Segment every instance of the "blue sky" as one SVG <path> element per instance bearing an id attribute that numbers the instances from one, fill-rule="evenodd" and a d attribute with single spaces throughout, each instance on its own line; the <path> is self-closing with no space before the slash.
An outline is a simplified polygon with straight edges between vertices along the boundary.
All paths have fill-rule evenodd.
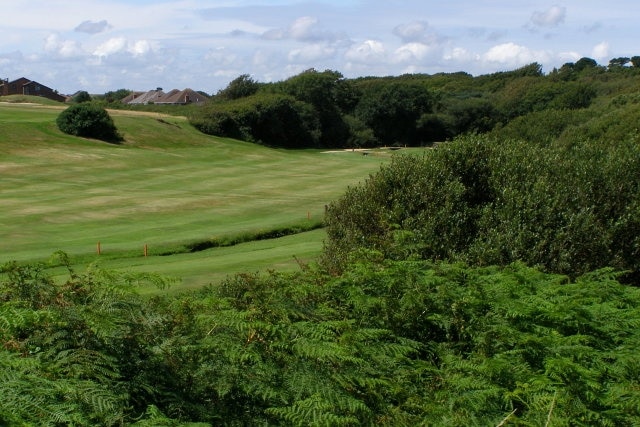
<path id="1" fill-rule="evenodd" d="M 215 93 L 240 74 L 248 74 L 260 82 L 279 81 L 309 68 L 336 70 L 349 77 L 466 71 L 475 75 L 508 70 L 534 62 L 542 63 L 544 72 L 587 56 L 605 66 L 614 57 L 640 55 L 639 36 L 640 1 L 634 0 L 569 0 L 563 1 L 473 0 L 312 0 L 308 1 L 282 0 L 269 1 L 247 0 L 3 0 L 0 24 L 0 77 L 12 79 L 24 76 L 66 93 L 82 90 L 98 93 L 124 88 L 136 90 L 186 88 Z"/>

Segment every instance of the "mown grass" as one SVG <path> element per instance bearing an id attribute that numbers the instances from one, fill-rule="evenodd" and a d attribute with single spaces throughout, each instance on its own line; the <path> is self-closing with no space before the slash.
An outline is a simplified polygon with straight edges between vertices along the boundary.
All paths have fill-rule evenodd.
<path id="1" fill-rule="evenodd" d="M 224 242 L 240 243 L 276 230 L 313 230 L 321 223 L 325 205 L 343 193 L 348 186 L 363 180 L 391 155 L 387 151 L 364 156 L 356 152 L 326 153 L 316 150 L 292 151 L 266 148 L 253 144 L 207 136 L 196 131 L 184 117 L 129 111 L 111 111 L 116 124 L 125 137 L 125 144 L 115 145 L 65 135 L 56 128 L 55 119 L 64 106 L 27 105 L 16 103 L 0 103 L 0 262 L 45 260 L 56 250 L 66 251 L 81 266 L 94 258 L 100 241 L 103 263 L 119 268 L 134 266 L 181 277 L 185 284 L 206 283 L 206 276 L 231 273 L 257 266 L 264 267 L 295 264 L 292 253 L 263 241 L 238 245 L 235 254 L 231 248 L 215 248 L 196 253 L 188 253 L 200 244 L 202 249 Z M 323 233 L 319 230 L 304 234 L 301 256 L 308 259 L 321 250 Z M 274 255 L 260 257 L 266 261 L 259 264 L 256 252 L 261 244 Z M 276 242 L 299 248 L 301 243 L 291 236 Z M 144 245 L 148 246 L 150 258 L 140 260 Z M 228 262 L 217 262 L 234 254 Z M 154 257 L 160 254 L 177 254 L 170 256 Z"/>

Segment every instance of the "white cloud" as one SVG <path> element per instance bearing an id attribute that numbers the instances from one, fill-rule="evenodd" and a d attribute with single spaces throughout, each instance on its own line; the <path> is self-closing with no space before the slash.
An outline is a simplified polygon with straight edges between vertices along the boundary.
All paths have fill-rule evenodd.
<path id="1" fill-rule="evenodd" d="M 517 66 L 529 64 L 533 62 L 538 62 L 542 63 L 546 62 L 550 59 L 550 55 L 546 52 L 542 51 L 535 51 L 523 46 L 510 42 L 494 46 L 482 55 L 482 59 L 487 62 L 502 64 L 510 66 Z"/>
<path id="2" fill-rule="evenodd" d="M 101 44 L 94 50 L 93 55 L 101 57 L 109 56 L 122 51 L 126 49 L 127 43 L 126 39 L 123 37 L 115 37 L 117 38 L 112 38 Z"/>
<path id="3" fill-rule="evenodd" d="M 268 30 L 262 33 L 262 38 L 268 40 L 282 40 L 291 39 L 300 42 L 318 42 L 322 41 L 331 42 L 345 38 L 342 34 L 324 30 L 319 27 L 317 18 L 309 16 L 304 16 L 296 19 L 286 29 L 278 28 Z"/>
<path id="4" fill-rule="evenodd" d="M 93 52 L 94 57 L 102 58 L 129 53 L 130 57 L 137 58 L 143 57 L 153 52 L 152 46 L 150 42 L 146 40 L 137 40 L 129 43 L 125 37 L 113 37 L 97 46 Z"/>
<path id="5" fill-rule="evenodd" d="M 460 47 L 455 47 L 450 51 L 444 54 L 443 59 L 447 61 L 464 62 L 469 62 L 480 59 L 479 55 L 475 54 L 468 50 L 464 48 Z"/>
<path id="6" fill-rule="evenodd" d="M 289 33 L 292 38 L 298 40 L 306 40 L 314 38 L 314 28 L 318 22 L 316 18 L 306 16 L 297 19 L 291 26 L 289 30 Z"/>
<path id="7" fill-rule="evenodd" d="M 556 27 L 564 21 L 566 14 L 566 7 L 554 6 L 545 11 L 537 11 L 532 14 L 531 18 L 531 22 L 535 25 L 541 27 Z"/>
<path id="8" fill-rule="evenodd" d="M 384 61 L 386 58 L 386 52 L 384 46 L 381 42 L 373 40 L 367 40 L 348 49 L 345 54 L 345 58 L 350 61 L 361 63 L 368 63 Z"/>
<path id="9" fill-rule="evenodd" d="M 66 59 L 71 58 L 78 57 L 84 54 L 84 53 L 80 45 L 76 42 L 72 40 L 62 40 L 58 34 L 50 34 L 45 40 L 44 47 L 44 51 L 57 57 Z"/>
<path id="10" fill-rule="evenodd" d="M 128 50 L 134 57 L 138 57 L 143 56 L 151 52 L 151 44 L 146 40 L 138 40 L 128 46 Z"/>
<path id="11" fill-rule="evenodd" d="M 413 42 L 422 41 L 424 38 L 428 28 L 428 23 L 425 21 L 415 21 L 408 24 L 404 24 L 396 26 L 393 30 L 393 34 L 401 38 L 404 43 Z"/>
<path id="12" fill-rule="evenodd" d="M 289 61 L 294 62 L 301 62 L 307 61 L 312 62 L 317 60 L 330 58 L 335 55 L 336 49 L 330 46 L 325 45 L 321 44 L 312 44 L 299 49 L 295 49 L 290 52 L 288 56 Z"/>
<path id="13" fill-rule="evenodd" d="M 608 42 L 602 42 L 593 47 L 591 55 L 594 59 L 598 60 L 602 60 L 609 59 L 610 53 L 610 46 Z"/>
<path id="14" fill-rule="evenodd" d="M 583 55 L 582 55 L 577 52 L 571 51 L 567 51 L 569 52 L 562 52 L 558 53 L 557 58 L 564 62 L 563 63 L 563 64 L 567 62 L 574 62 L 580 59 Z"/>
<path id="15" fill-rule="evenodd" d="M 420 43 L 415 42 L 406 44 L 395 50 L 393 57 L 394 62 L 404 62 L 421 61 L 425 59 L 433 50 L 430 46 Z"/>

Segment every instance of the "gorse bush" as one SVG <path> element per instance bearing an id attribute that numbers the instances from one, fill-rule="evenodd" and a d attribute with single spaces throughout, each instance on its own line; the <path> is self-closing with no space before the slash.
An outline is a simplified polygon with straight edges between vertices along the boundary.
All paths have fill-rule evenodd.
<path id="1" fill-rule="evenodd" d="M 118 132 L 113 120 L 105 109 L 95 104 L 85 102 L 68 107 L 65 111 L 61 112 L 56 121 L 58 128 L 63 132 L 72 135 L 97 139 L 109 142 L 116 143 L 122 141 L 122 137 Z"/>
<path id="2" fill-rule="evenodd" d="M 570 144 L 545 141 L 539 144 L 479 136 L 466 137 L 428 151 L 422 156 L 399 156 L 362 184 L 349 189 L 343 197 L 329 205 L 326 218 L 328 237 L 322 264 L 339 273 L 348 264 L 350 253 L 360 247 L 376 250 L 393 259 L 415 258 L 438 260 L 461 260 L 476 265 L 507 264 L 520 260 L 530 265 L 538 265 L 551 272 L 579 275 L 597 268 L 609 266 L 637 273 L 640 269 L 640 224 L 639 220 L 640 192 L 637 178 L 640 174 L 640 146 L 635 136 L 629 135 L 626 139 L 606 142 L 583 140 Z"/>

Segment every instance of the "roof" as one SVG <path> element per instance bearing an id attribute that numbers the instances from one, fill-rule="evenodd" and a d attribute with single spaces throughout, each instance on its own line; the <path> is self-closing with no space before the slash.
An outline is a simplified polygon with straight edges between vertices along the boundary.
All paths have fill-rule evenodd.
<path id="1" fill-rule="evenodd" d="M 188 88 L 181 91 L 175 89 L 166 94 L 162 99 L 158 100 L 157 103 L 168 104 L 176 104 L 197 103 L 201 103 L 205 101 L 208 97 L 195 91 Z"/>
<path id="2" fill-rule="evenodd" d="M 143 93 L 139 96 L 135 97 L 127 103 L 132 104 L 145 104 L 154 103 L 166 94 L 161 90 L 150 90 L 150 91 Z"/>
<path id="3" fill-rule="evenodd" d="M 127 104 L 147 104 L 151 103 L 158 104 L 177 104 L 198 103 L 202 103 L 208 99 L 207 96 L 188 88 L 183 90 L 173 89 L 166 93 L 158 89 L 145 92 L 135 92 L 122 99 L 121 102 Z"/>

